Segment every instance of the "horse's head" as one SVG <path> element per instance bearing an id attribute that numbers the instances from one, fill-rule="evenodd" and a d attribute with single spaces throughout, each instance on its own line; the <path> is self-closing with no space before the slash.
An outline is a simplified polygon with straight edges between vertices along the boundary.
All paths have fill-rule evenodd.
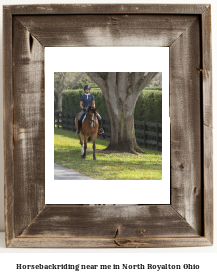
<path id="1" fill-rule="evenodd" d="M 92 114 L 96 115 L 97 113 L 97 108 L 96 108 L 91 105 L 89 105 L 88 108 L 88 114 L 89 112 L 92 116 Z"/>
<path id="2" fill-rule="evenodd" d="M 94 127 L 95 125 L 96 118 L 97 112 L 97 108 L 96 108 L 91 105 L 89 105 L 88 108 L 88 117 L 91 124 L 91 127 Z"/>

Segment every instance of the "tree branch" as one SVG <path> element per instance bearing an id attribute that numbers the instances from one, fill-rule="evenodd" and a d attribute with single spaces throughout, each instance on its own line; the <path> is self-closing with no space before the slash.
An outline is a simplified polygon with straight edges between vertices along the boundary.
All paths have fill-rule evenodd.
<path id="1" fill-rule="evenodd" d="M 137 84 L 139 80 L 143 78 L 145 73 L 146 72 L 135 72 L 135 79 L 134 80 L 135 84 Z"/>
<path id="2" fill-rule="evenodd" d="M 75 80 L 73 80 L 70 84 L 69 82 L 69 86 L 68 84 L 67 87 L 71 88 L 71 90 L 82 77 L 84 73 L 83 71 L 82 73 L 75 78 Z M 66 85 L 65 84 L 64 88 L 65 90 Z"/>
<path id="3" fill-rule="evenodd" d="M 93 72 L 86 72 L 86 73 L 99 87 L 103 90 L 101 91 L 106 91 L 106 83 L 97 73 Z"/>
<path id="4" fill-rule="evenodd" d="M 136 91 L 140 91 L 139 92 L 143 90 L 149 83 L 158 73 L 159 72 L 150 72 L 145 76 L 143 77 L 137 82 L 136 87 Z"/>
<path id="5" fill-rule="evenodd" d="M 129 77 L 128 72 L 117 72 L 117 80 L 116 80 L 118 91 L 118 95 L 121 102 L 124 103 L 125 99 L 126 101 L 128 89 L 129 85 L 128 78 Z"/>
<path id="6" fill-rule="evenodd" d="M 145 73 L 136 73 L 134 74 L 134 78 L 138 78 L 139 75 L 140 77 L 140 78 L 136 85 L 134 82 L 133 90 L 132 93 L 128 94 L 128 103 L 130 103 L 131 107 L 133 107 L 135 105 L 138 98 L 141 92 L 149 83 L 152 79 L 157 73 L 158 72 L 150 72 L 146 75 L 144 76 Z M 128 109 L 129 112 L 130 110 L 130 106 L 126 108 Z M 129 93 L 129 88 L 128 91 Z"/>
<path id="7" fill-rule="evenodd" d="M 96 72 L 96 74 L 104 80 L 106 80 L 108 75 L 108 72 Z"/>

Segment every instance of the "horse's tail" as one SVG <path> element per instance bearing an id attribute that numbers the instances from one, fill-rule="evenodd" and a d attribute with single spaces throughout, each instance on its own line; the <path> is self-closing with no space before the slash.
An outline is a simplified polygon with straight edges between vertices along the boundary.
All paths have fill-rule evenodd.
<path id="1" fill-rule="evenodd" d="M 77 131 L 78 129 L 78 118 L 80 114 L 80 112 L 76 115 L 75 120 L 75 125 Z"/>
<path id="2" fill-rule="evenodd" d="M 89 135 L 88 142 L 91 142 L 92 141 L 92 137 L 90 136 Z"/>

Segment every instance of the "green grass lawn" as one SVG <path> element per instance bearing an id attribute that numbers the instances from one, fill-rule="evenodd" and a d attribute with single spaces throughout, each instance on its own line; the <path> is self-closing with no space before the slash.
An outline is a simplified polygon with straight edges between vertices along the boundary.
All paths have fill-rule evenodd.
<path id="1" fill-rule="evenodd" d="M 55 162 L 68 168 L 72 169 L 96 179 L 103 180 L 162 180 L 162 154 L 161 152 L 144 149 L 143 150 L 147 153 L 138 155 L 132 154 L 113 153 L 107 154 L 95 152 L 97 160 L 93 161 L 93 154 L 91 151 L 87 151 L 86 159 L 81 159 L 81 148 L 78 137 L 75 133 L 55 128 L 54 131 L 54 158 Z M 106 140 L 97 139 L 96 144 L 96 149 L 105 149 L 109 142 Z M 92 149 L 92 142 L 88 142 L 87 148 Z"/>

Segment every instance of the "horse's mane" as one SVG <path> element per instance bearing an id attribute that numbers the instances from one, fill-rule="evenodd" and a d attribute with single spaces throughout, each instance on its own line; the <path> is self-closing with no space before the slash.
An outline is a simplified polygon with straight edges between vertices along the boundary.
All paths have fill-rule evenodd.
<path id="1" fill-rule="evenodd" d="M 90 112 L 89 111 L 95 114 L 97 113 L 97 108 L 93 107 L 95 106 L 89 105 L 88 106 L 88 110 L 86 111 Z"/>

